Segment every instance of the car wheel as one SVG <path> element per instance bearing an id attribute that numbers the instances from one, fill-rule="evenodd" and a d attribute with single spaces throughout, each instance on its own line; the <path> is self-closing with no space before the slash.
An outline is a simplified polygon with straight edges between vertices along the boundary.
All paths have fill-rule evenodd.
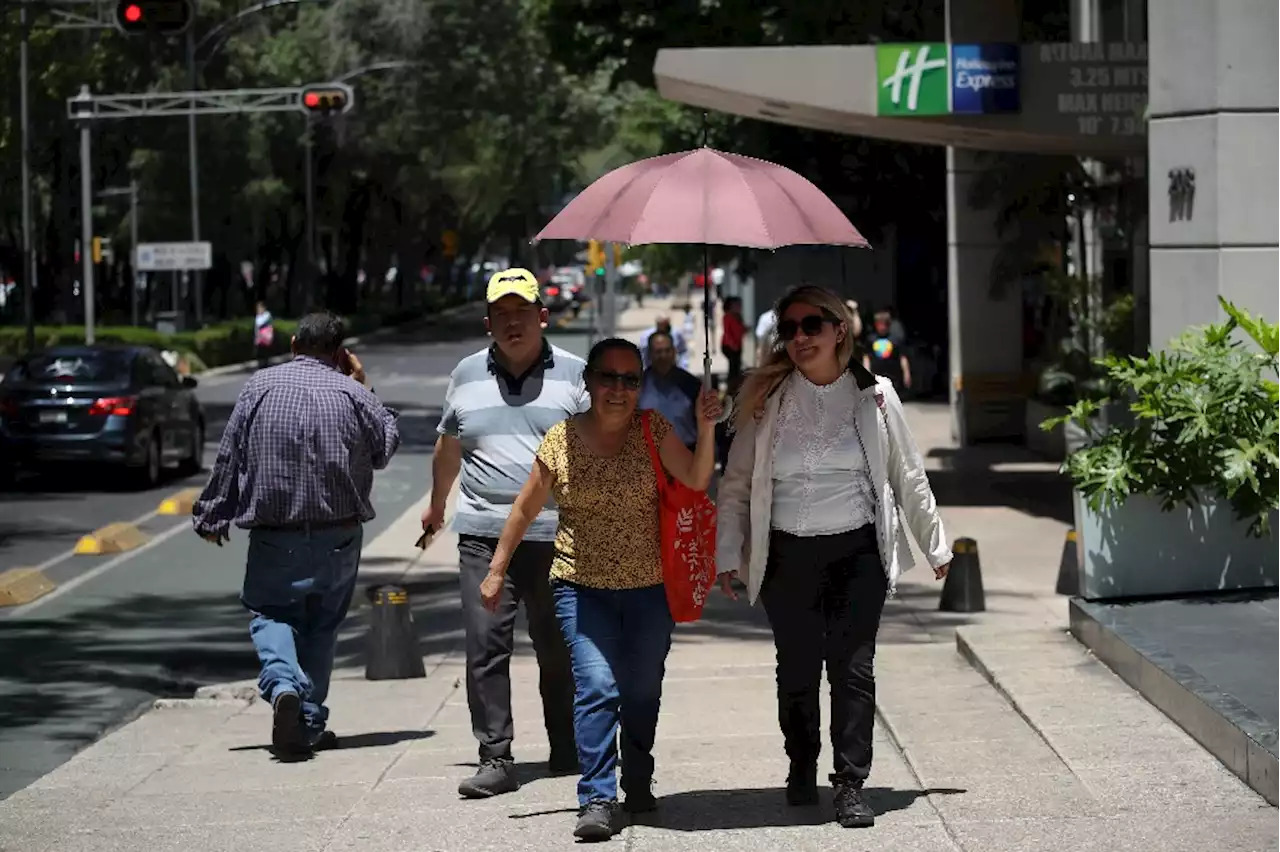
<path id="1" fill-rule="evenodd" d="M 197 422 L 192 431 L 190 454 L 183 462 L 182 469 L 185 474 L 197 474 L 203 470 L 204 447 L 205 437 L 203 424 Z"/>
<path id="2" fill-rule="evenodd" d="M 163 469 L 161 455 L 161 434 L 157 431 L 151 434 L 148 440 L 142 465 L 136 473 L 137 484 L 140 489 L 150 489 L 159 485 Z"/>

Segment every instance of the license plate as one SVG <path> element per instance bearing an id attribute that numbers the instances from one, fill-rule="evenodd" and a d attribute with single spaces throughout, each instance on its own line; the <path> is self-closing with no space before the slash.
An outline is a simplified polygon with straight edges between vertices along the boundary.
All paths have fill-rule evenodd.
<path id="1" fill-rule="evenodd" d="M 68 418 L 67 412 L 63 411 L 43 411 L 39 413 L 39 422 L 43 424 L 63 424 L 67 422 Z"/>

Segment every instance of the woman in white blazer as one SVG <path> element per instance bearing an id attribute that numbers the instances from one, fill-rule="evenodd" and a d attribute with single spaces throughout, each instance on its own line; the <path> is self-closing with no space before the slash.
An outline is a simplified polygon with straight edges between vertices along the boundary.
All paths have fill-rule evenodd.
<path id="1" fill-rule="evenodd" d="M 738 397 L 735 436 L 719 491 L 717 559 L 723 588 L 731 594 L 730 577 L 743 576 L 751 605 L 761 599 L 774 634 L 779 721 L 790 766 L 785 794 L 790 805 L 817 803 L 817 765 L 821 747 L 819 692 L 824 661 L 831 688 L 832 781 L 837 818 L 844 827 L 872 826 L 875 814 L 860 794 L 872 762 L 875 641 L 884 601 L 913 560 L 900 516 L 941 580 L 953 558 L 921 458 L 892 385 L 873 376 L 855 360 L 848 308 L 833 292 L 808 285 L 790 291 L 777 303 L 776 343 L 763 364 L 748 376 Z"/>

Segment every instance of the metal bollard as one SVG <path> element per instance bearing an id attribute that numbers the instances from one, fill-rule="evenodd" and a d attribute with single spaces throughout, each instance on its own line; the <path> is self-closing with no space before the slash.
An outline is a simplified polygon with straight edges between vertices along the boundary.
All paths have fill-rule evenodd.
<path id="1" fill-rule="evenodd" d="M 369 590 L 371 605 L 369 629 L 366 642 L 366 680 L 379 680 L 422 678 L 426 675 L 422 654 L 413 624 L 408 592 L 399 586 L 379 586 Z"/>
<path id="2" fill-rule="evenodd" d="M 1080 595 L 1079 557 L 1076 531 L 1073 527 L 1066 534 L 1060 564 L 1060 568 L 1055 590 L 1057 594 L 1072 596 Z"/>
<path id="3" fill-rule="evenodd" d="M 939 611 L 968 613 L 985 611 L 985 594 L 982 580 L 979 556 L 976 541 L 970 538 L 958 538 L 952 546 L 953 558 L 940 598 Z"/>

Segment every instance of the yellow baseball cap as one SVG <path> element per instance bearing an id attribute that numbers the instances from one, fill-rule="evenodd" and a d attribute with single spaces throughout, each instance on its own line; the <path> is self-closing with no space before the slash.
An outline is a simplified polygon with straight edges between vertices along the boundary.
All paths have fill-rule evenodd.
<path id="1" fill-rule="evenodd" d="M 489 279 L 486 296 L 486 301 L 491 304 L 508 295 L 515 295 L 531 303 L 537 302 L 540 298 L 540 290 L 536 277 L 528 270 L 521 268 L 510 268 L 496 273 Z"/>

